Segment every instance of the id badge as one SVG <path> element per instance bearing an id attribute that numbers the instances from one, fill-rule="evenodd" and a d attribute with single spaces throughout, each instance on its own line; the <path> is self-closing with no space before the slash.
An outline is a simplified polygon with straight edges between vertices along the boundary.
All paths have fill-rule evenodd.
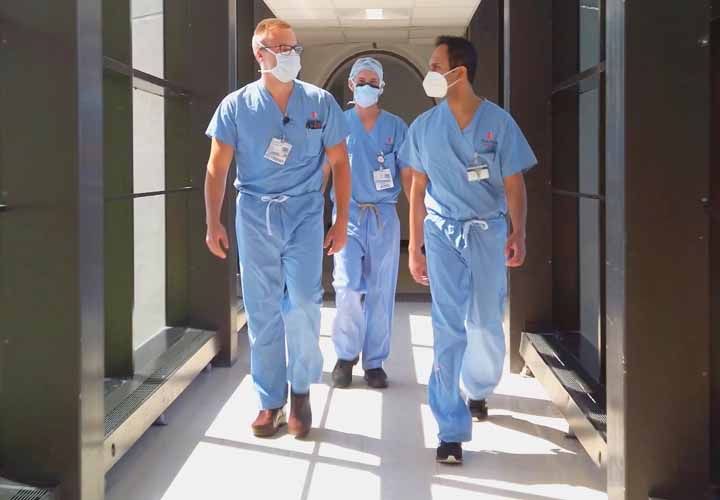
<path id="1" fill-rule="evenodd" d="M 467 168 L 467 178 L 469 182 L 479 182 L 490 178 L 490 173 L 489 164 L 480 155 L 476 153 L 473 160 L 472 164 Z"/>
<path id="2" fill-rule="evenodd" d="M 381 191 L 393 188 L 394 184 L 392 174 L 389 169 L 381 169 L 373 172 L 373 176 L 375 185 L 377 191 Z"/>
<path id="3" fill-rule="evenodd" d="M 273 138 L 265 154 L 265 158 L 283 167 L 287 160 L 293 146 L 284 140 L 276 138 Z"/>

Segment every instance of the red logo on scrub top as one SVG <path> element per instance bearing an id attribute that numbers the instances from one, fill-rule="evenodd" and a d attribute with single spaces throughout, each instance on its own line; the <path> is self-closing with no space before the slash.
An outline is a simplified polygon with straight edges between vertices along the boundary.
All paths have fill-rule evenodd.
<path id="1" fill-rule="evenodd" d="M 493 141 L 494 139 L 494 135 L 492 131 L 489 131 L 486 137 L 488 141 Z"/>
<path id="2" fill-rule="evenodd" d="M 387 144 L 392 145 L 394 141 L 394 138 L 391 136 L 390 135 L 387 139 Z"/>

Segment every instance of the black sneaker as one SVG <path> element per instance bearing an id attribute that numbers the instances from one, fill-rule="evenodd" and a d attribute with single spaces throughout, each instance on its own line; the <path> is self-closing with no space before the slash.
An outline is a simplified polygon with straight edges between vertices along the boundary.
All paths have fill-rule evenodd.
<path id="1" fill-rule="evenodd" d="M 476 400 L 468 399 L 468 405 L 472 418 L 478 421 L 484 421 L 488 419 L 488 407 L 485 399 L 480 400 Z"/>
<path id="2" fill-rule="evenodd" d="M 383 368 L 376 368 L 374 369 L 370 369 L 365 371 L 364 379 L 367 383 L 369 387 L 377 389 L 388 388 L 388 378 L 386 373 Z"/>
<path id="3" fill-rule="evenodd" d="M 338 360 L 334 368 L 332 373 L 333 387 L 338 388 L 346 388 L 351 385 L 353 368 L 358 362 L 359 358 L 355 358 L 354 360 Z"/>
<path id="4" fill-rule="evenodd" d="M 461 443 L 455 442 L 444 442 L 442 440 L 437 449 L 436 460 L 438 463 L 449 464 L 462 464 L 463 460 Z"/>

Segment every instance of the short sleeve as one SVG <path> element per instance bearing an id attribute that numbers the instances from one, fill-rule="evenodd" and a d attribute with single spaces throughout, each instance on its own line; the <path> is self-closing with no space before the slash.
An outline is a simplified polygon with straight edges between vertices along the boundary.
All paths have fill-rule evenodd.
<path id="1" fill-rule="evenodd" d="M 398 118 L 397 123 L 394 140 L 395 144 L 399 145 L 398 151 L 400 151 L 405 143 L 407 138 L 408 126 L 402 119 Z M 399 164 L 401 169 L 410 168 L 410 165 L 403 161 L 401 157 Z M 398 152 L 398 157 L 400 155 Z"/>
<path id="2" fill-rule="evenodd" d="M 218 140 L 223 143 L 231 146 L 236 149 L 238 141 L 238 135 L 236 119 L 236 104 L 230 95 L 221 102 L 211 120 L 206 132 L 207 136 Z"/>
<path id="3" fill-rule="evenodd" d="M 404 165 L 424 174 L 426 173 L 425 167 L 422 163 L 418 147 L 418 134 L 419 125 L 417 119 L 408 129 L 405 140 L 399 150 L 399 158 L 401 165 Z"/>
<path id="4" fill-rule="evenodd" d="M 323 129 L 322 138 L 324 148 L 329 148 L 337 145 L 346 139 L 349 134 L 349 130 L 344 112 L 341 109 L 332 94 L 325 93 L 324 97 L 327 103 L 327 114 L 325 126 Z"/>
<path id="5" fill-rule="evenodd" d="M 499 151 L 500 167 L 503 177 L 509 177 L 513 175 L 527 171 L 537 164 L 537 159 L 524 135 L 515 121 L 510 117 L 508 117 L 506 128 Z"/>

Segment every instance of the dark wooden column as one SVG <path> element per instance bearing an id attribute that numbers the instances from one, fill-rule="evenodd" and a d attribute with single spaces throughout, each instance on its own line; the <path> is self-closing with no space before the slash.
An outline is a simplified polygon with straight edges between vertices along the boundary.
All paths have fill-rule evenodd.
<path id="1" fill-rule="evenodd" d="M 708 3 L 702 0 L 643 0 L 637 1 L 607 0 L 607 323 L 608 487 L 610 500 L 706 498 L 709 479 L 709 368 L 710 332 L 708 216 L 702 203 L 709 190 L 709 52 L 700 40 L 707 35 Z"/>
<path id="2" fill-rule="evenodd" d="M 527 242 L 528 255 L 524 268 L 510 271 L 509 284 L 510 367 L 513 372 L 519 372 L 524 364 L 519 352 L 522 331 L 542 331 L 552 326 L 552 245 L 551 230 L 552 226 L 551 165 L 551 127 L 549 110 L 552 87 L 552 3 L 521 0 L 504 0 L 504 18 L 503 98 L 504 107 L 511 113 L 525 134 L 540 163 L 526 175 L 528 198 Z"/>
<path id="3" fill-rule="evenodd" d="M 103 437 L 104 315 L 103 226 L 103 122 L 101 2 L 94 0 L 40 0 L 32 2 L 0 0 L 0 111 L 0 194 L 0 270 L 0 475 L 34 485 L 58 485 L 59 500 L 102 500 L 104 493 L 102 449 Z"/>

